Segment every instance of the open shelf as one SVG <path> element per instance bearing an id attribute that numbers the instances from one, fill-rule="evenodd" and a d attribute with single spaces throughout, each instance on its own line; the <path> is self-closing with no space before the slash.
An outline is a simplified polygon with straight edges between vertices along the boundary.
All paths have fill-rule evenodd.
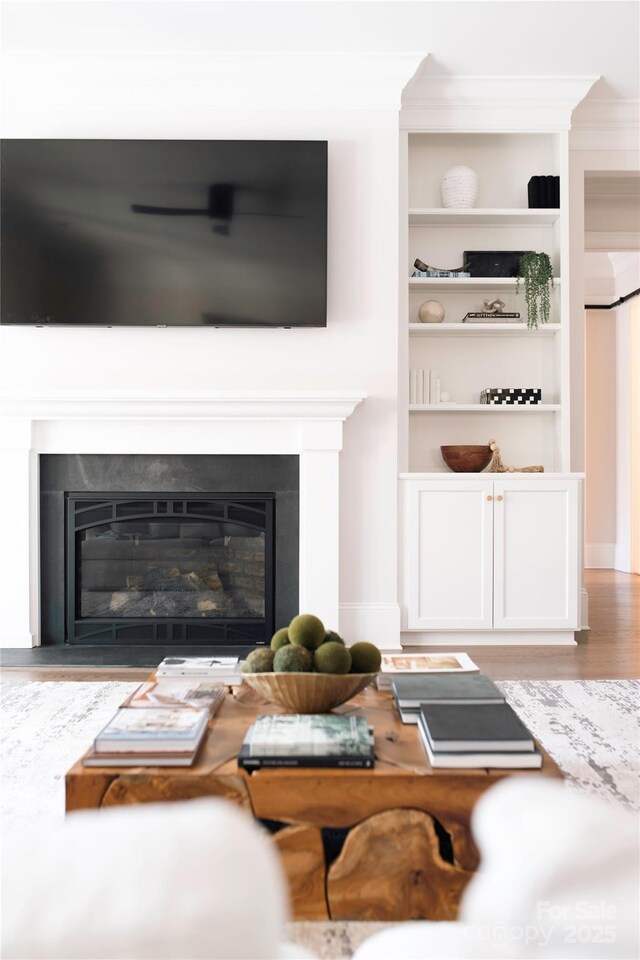
<path id="1" fill-rule="evenodd" d="M 409 412 L 418 413 L 426 412 L 433 413 L 467 413 L 471 412 L 484 413 L 549 413 L 561 411 L 561 405 L 548 403 L 527 405 L 523 404 L 514 405 L 500 404 L 467 404 L 441 403 L 439 404 L 409 404 Z"/>
<path id="2" fill-rule="evenodd" d="M 517 282 L 516 278 L 506 278 L 502 277 L 496 278 L 455 278 L 409 277 L 409 288 L 428 288 L 434 290 L 455 290 L 472 292 L 477 290 L 498 289 L 515 289 Z M 554 280 L 554 286 L 559 286 L 561 282 L 557 276 Z"/>
<path id="3" fill-rule="evenodd" d="M 409 210 L 409 226 L 477 226 L 486 225 L 527 226 L 552 225 L 559 219 L 560 213 L 559 209 L 496 208 L 453 209 L 449 208 L 414 208 Z"/>
<path id="4" fill-rule="evenodd" d="M 529 329 L 525 323 L 421 323 L 409 323 L 409 336 L 499 336 L 504 335 L 553 336 L 561 331 L 561 325 L 556 323 L 543 324 L 536 329 Z"/>

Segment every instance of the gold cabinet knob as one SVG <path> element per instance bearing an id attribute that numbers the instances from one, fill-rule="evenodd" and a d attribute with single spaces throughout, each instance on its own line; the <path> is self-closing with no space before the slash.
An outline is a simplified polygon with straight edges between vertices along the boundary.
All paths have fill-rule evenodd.
<path id="1" fill-rule="evenodd" d="M 503 496 L 501 495 L 499 495 L 496 497 L 497 501 L 501 501 L 503 500 Z"/>
<path id="2" fill-rule="evenodd" d="M 491 501 L 493 500 L 493 496 L 492 495 L 488 495 L 487 497 L 487 501 Z"/>

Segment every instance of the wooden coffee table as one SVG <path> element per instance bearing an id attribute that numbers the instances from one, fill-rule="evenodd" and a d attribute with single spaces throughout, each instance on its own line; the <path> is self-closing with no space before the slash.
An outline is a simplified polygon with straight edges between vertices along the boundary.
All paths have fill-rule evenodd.
<path id="1" fill-rule="evenodd" d="M 270 769 L 247 774 L 237 767 L 236 758 L 245 733 L 257 714 L 281 712 L 244 685 L 229 693 L 211 724 L 197 764 L 190 768 L 85 768 L 79 760 L 66 774 L 66 811 L 137 803 L 182 800 L 206 796 L 224 797 L 266 823 L 282 859 L 289 882 L 294 919 L 406 920 L 420 918 L 454 920 L 462 891 L 479 862 L 470 830 L 470 817 L 476 801 L 490 787 L 513 771 L 480 770 L 434 770 L 430 767 L 415 726 L 402 724 L 393 708 L 391 694 L 370 688 L 337 710 L 342 713 L 363 712 L 375 729 L 376 765 L 374 770 Z M 521 775 L 563 777 L 554 762 L 544 751 L 542 771 L 514 771 Z"/>

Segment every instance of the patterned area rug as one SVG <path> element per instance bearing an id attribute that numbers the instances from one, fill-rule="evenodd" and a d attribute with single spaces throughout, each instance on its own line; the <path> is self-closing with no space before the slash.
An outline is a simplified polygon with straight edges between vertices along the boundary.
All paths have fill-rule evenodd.
<path id="1" fill-rule="evenodd" d="M 64 774 L 137 683 L 110 682 L 87 682 L 13 681 L 4 679 L 0 686 L 2 785 L 2 829 L 26 828 L 33 821 L 54 825 L 64 817 Z M 640 736 L 639 725 L 640 681 L 508 681 L 499 684 L 514 709 L 563 770 L 571 787 L 589 792 L 617 805 L 640 810 Z M 371 923 L 290 923 L 288 936 L 324 960 L 340 960 L 350 957 L 358 944 L 385 925 Z"/>

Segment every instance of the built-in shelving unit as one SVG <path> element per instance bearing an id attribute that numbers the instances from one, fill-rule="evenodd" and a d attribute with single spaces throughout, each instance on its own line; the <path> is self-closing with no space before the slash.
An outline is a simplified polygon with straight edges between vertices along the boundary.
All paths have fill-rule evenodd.
<path id="1" fill-rule="evenodd" d="M 565 181 L 567 149 L 565 135 L 554 132 L 528 133 L 457 133 L 410 129 L 402 133 L 401 152 L 406 164 L 401 267 L 403 278 L 401 353 L 406 381 L 406 443 L 401 445 L 401 468 L 409 472 L 442 471 L 441 444 L 481 444 L 496 438 L 506 463 L 543 464 L 547 471 L 568 470 L 568 386 L 567 286 L 564 271 L 568 242 L 564 192 L 559 209 L 528 209 L 527 184 L 532 175 L 559 175 Z M 460 270 L 468 250 L 536 251 L 549 253 L 554 269 L 550 322 L 534 330 L 528 329 L 523 285 L 508 277 L 428 278 L 411 276 L 416 257 L 438 270 Z M 440 184 L 445 171 L 460 163 L 477 171 L 479 184 L 478 206 L 471 209 L 447 209 L 442 206 Z M 409 370 L 430 370 L 453 403 L 409 403 Z M 542 388 L 542 403 L 538 405 L 480 405 L 481 390 L 498 387 Z M 506 311 L 520 311 L 523 323 L 461 323 L 467 312 L 482 312 L 485 301 L 498 297 L 506 302 Z M 422 301 L 436 298 L 446 310 L 443 324 L 425 324 L 416 321 Z"/>
<path id="2" fill-rule="evenodd" d="M 561 411 L 561 405 L 548 403 L 527 405 L 523 404 L 514 405 L 466 404 L 438 403 L 440 404 L 409 404 L 409 412 L 416 413 L 480 413 L 487 414 L 544 413 L 557 412 Z"/>
<path id="3" fill-rule="evenodd" d="M 469 337 L 480 336 L 522 336 L 529 337 L 554 336 L 562 331 L 561 324 L 551 323 L 541 325 L 536 329 L 529 329 L 525 323 L 431 323 L 418 323 L 409 323 L 409 336 L 465 336 Z"/>
<path id="4" fill-rule="evenodd" d="M 409 288 L 417 288 L 426 287 L 435 290 L 458 290 L 462 292 L 473 292 L 481 290 L 494 290 L 498 291 L 509 290 L 515 291 L 518 281 L 514 278 L 461 278 L 409 277 Z M 554 285 L 558 287 L 561 281 L 560 277 L 554 277 Z"/>
<path id="5" fill-rule="evenodd" d="M 432 208 L 413 208 L 408 210 L 408 221 L 410 227 L 419 226 L 459 226 L 504 225 L 509 226 L 528 225 L 547 225 L 555 223 L 560 217 L 560 209 L 495 208 L 452 209 Z"/>

